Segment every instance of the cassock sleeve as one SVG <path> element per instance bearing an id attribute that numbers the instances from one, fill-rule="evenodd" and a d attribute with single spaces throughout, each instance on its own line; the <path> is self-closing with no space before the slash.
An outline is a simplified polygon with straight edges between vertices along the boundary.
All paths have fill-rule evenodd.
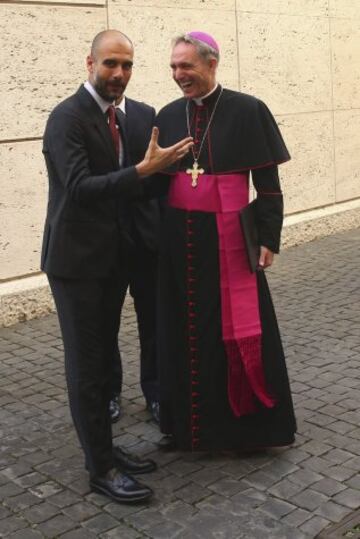
<path id="1" fill-rule="evenodd" d="M 257 220 L 260 244 L 268 248 L 275 253 L 279 253 L 280 245 L 281 232 L 283 221 L 283 200 L 278 173 L 278 167 L 276 165 L 272 166 L 251 170 L 253 184 L 257 192 L 256 214 Z"/>

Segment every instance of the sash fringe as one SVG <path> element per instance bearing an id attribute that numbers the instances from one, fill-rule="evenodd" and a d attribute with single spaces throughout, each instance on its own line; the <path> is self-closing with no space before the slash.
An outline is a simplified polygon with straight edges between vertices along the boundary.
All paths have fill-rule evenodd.
<path id="1" fill-rule="evenodd" d="M 261 336 L 256 335 L 235 340 L 225 341 L 225 346 L 228 362 L 228 395 L 231 408 L 235 416 L 238 417 L 257 412 L 255 396 L 265 407 L 270 408 L 274 407 L 276 400 L 270 395 L 266 389 L 266 384 L 262 366 L 261 355 Z"/>
<path id="2" fill-rule="evenodd" d="M 240 357 L 237 343 L 234 339 L 230 341 L 225 341 L 225 346 L 228 364 L 228 398 L 231 409 L 236 417 L 255 413 L 256 409 L 254 395 L 249 382 Z"/>

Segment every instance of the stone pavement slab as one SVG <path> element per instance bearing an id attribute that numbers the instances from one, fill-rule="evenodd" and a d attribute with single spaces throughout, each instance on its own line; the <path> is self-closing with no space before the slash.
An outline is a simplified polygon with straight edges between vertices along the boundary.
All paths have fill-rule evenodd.
<path id="1" fill-rule="evenodd" d="M 131 300 L 127 299 L 120 340 L 125 366 L 125 386 L 122 400 L 123 418 L 114 428 L 114 435 L 118 442 L 140 454 L 152 456 L 159 465 L 159 470 L 143 479 L 155 489 L 155 497 L 148 506 L 116 504 L 90 491 L 81 453 L 70 419 L 63 371 L 62 344 L 55 314 L 0 330 L 0 537 L 18 538 L 109 539 L 171 538 L 272 539 L 313 539 L 328 526 L 339 522 L 360 507 L 360 278 L 359 274 L 360 230 L 354 230 L 285 250 L 268 275 L 283 337 L 298 422 L 298 434 L 293 447 L 248 456 L 170 453 L 159 453 L 156 445 L 161 436 L 146 411 L 138 380 L 139 368 L 136 323 Z"/>

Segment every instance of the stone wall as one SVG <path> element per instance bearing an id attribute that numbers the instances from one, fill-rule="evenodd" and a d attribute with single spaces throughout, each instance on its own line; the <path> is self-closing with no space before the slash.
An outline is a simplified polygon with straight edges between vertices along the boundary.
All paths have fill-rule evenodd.
<path id="1" fill-rule="evenodd" d="M 76 89 L 86 78 L 85 59 L 92 37 L 105 28 L 117 28 L 128 34 L 134 42 L 136 50 L 134 72 L 127 94 L 159 107 L 179 96 L 179 91 L 171 79 L 169 64 L 170 39 L 176 34 L 193 29 L 201 29 L 214 35 L 222 48 L 219 79 L 225 86 L 256 95 L 266 102 L 276 117 L 293 158 L 291 162 L 280 167 L 287 215 L 284 244 L 291 245 L 360 224 L 360 0 L 201 0 L 95 0 L 22 2 L 0 3 L 1 32 L 0 37 L 0 59 L 2 67 L 0 78 L 0 177 L 1 187 L 0 210 L 0 325 L 36 314 L 36 288 L 43 221 L 46 207 L 47 183 L 41 149 L 41 138 L 47 117 L 53 106 Z M 39 313 L 47 312 L 42 285 L 38 293 Z M 14 306 L 17 301 L 21 306 L 17 311 Z"/>

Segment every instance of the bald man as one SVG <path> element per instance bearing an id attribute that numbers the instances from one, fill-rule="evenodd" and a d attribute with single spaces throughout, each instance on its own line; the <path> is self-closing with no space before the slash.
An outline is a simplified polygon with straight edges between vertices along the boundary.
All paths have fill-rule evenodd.
<path id="1" fill-rule="evenodd" d="M 76 93 L 58 105 L 51 113 L 45 129 L 43 151 L 49 176 L 49 198 L 43 243 L 41 267 L 47 275 L 56 305 L 64 344 L 66 377 L 71 411 L 75 427 L 85 455 L 85 465 L 90 474 L 90 485 L 93 490 L 104 494 L 118 502 L 136 502 L 148 499 L 152 494 L 151 489 L 135 480 L 133 474 L 152 472 L 156 467 L 153 461 L 140 459 L 113 445 L 109 407 L 111 393 L 112 355 L 119 325 L 120 311 L 125 292 L 123 285 L 127 269 L 128 243 L 125 215 L 130 202 L 143 198 L 145 178 L 182 158 L 188 151 L 191 139 L 187 138 L 167 148 L 162 148 L 157 144 L 158 131 L 154 129 L 144 158 L 132 166 L 124 166 L 125 138 L 121 125 L 117 125 L 114 103 L 122 94 L 131 74 L 133 62 L 133 47 L 131 42 L 122 32 L 107 30 L 95 36 L 87 61 L 88 79 Z"/>

